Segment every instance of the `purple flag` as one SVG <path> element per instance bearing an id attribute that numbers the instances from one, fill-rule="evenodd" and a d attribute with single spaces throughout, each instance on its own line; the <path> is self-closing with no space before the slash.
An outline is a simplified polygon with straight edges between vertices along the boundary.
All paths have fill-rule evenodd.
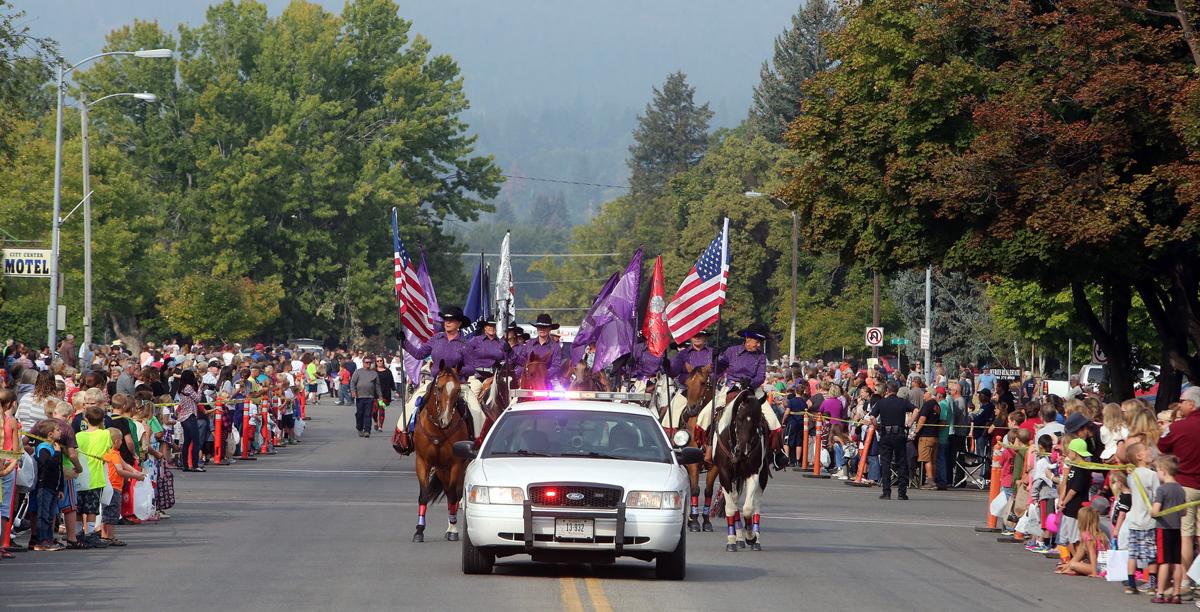
<path id="1" fill-rule="evenodd" d="M 434 329 L 440 331 L 441 325 L 439 316 L 440 308 L 427 269 L 424 255 L 422 250 L 419 266 L 416 273 L 418 282 L 427 298 L 428 306 Z M 404 369 L 409 381 L 413 384 L 419 384 L 422 361 L 414 358 L 404 351 Z M 418 347 L 423 344 L 418 338 L 406 329 L 405 334 L 410 343 Z"/>
<path id="2" fill-rule="evenodd" d="M 595 342 L 599 329 L 596 318 L 600 312 L 605 299 L 612 291 L 619 279 L 618 273 L 613 273 L 602 287 L 580 325 L 572 344 L 570 367 L 583 359 L 588 345 Z"/>
<path id="3" fill-rule="evenodd" d="M 620 280 L 605 299 L 602 311 L 608 315 L 599 328 L 599 333 L 595 339 L 596 348 L 593 371 L 598 371 L 614 362 L 617 358 L 632 351 L 636 326 L 637 304 L 640 286 L 643 250 L 640 246 L 630 261 Z"/>

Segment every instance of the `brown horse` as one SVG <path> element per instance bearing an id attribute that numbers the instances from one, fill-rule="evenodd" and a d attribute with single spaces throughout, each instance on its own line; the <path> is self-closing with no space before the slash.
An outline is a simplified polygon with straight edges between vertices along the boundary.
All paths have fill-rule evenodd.
<path id="1" fill-rule="evenodd" d="M 569 387 L 570 390 L 577 391 L 611 391 L 610 382 L 607 376 L 604 372 L 593 372 L 583 360 L 575 364 L 573 379 Z"/>
<path id="2" fill-rule="evenodd" d="M 548 388 L 547 382 L 548 376 L 549 364 L 536 354 L 531 354 L 523 369 L 519 384 L 519 389 L 532 390 L 544 390 Z"/>
<path id="3" fill-rule="evenodd" d="M 450 541 L 460 540 L 457 525 L 457 507 L 462 498 L 466 462 L 454 456 L 452 450 L 455 442 L 470 439 L 470 428 L 457 406 L 462 391 L 457 369 L 446 368 L 443 363 L 439 368 L 439 374 L 430 386 L 425 403 L 418 416 L 414 433 L 415 467 L 420 489 L 418 522 L 412 542 L 424 542 L 427 504 L 446 496 L 449 526 L 445 538 Z"/>
<path id="4" fill-rule="evenodd" d="M 686 422 L 686 429 L 691 435 L 689 445 L 704 450 L 706 457 L 712 457 L 706 433 L 697 426 L 698 416 L 704 406 L 711 402 L 714 393 L 710 378 L 712 371 L 711 365 L 698 368 L 691 368 L 685 383 L 687 404 L 680 416 L 681 423 L 672 424 L 681 430 Z M 691 511 L 688 522 L 688 530 L 694 532 L 702 531 L 713 532 L 708 510 L 712 504 L 717 473 L 710 461 L 706 460 L 703 464 L 690 464 L 686 466 L 690 481 L 691 495 Z M 705 471 L 706 477 L 703 508 L 699 507 L 699 475 L 702 467 Z"/>

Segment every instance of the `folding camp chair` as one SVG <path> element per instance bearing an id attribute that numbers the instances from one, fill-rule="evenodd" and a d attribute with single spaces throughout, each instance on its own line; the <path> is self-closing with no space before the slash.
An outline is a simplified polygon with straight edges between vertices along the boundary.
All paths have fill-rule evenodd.
<path id="1" fill-rule="evenodd" d="M 955 471 L 962 476 L 954 483 L 954 487 L 970 486 L 982 490 L 987 489 L 989 485 L 987 474 L 988 457 L 972 452 L 963 450 L 958 452 L 955 458 Z"/>

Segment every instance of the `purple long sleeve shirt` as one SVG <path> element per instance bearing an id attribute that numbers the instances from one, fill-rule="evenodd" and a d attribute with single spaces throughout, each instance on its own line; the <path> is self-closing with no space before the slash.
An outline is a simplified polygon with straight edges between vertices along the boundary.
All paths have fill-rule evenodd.
<path id="1" fill-rule="evenodd" d="M 730 382 L 749 380 L 752 387 L 757 388 L 765 382 L 766 364 L 766 354 L 760 351 L 748 352 L 743 345 L 728 347 L 720 356 L 717 367 L 718 376 L 723 376 Z"/>
<path id="2" fill-rule="evenodd" d="M 713 361 L 712 357 L 713 351 L 711 347 L 706 346 L 702 349 L 696 350 L 689 345 L 677 353 L 670 361 L 672 375 L 674 375 L 680 389 L 685 388 L 688 375 L 687 365 L 698 368 L 708 365 L 712 365 Z"/>
<path id="3" fill-rule="evenodd" d="M 539 338 L 533 338 L 523 345 L 523 350 L 519 351 L 517 375 L 519 379 L 523 372 L 524 367 L 532 355 L 538 355 L 539 359 L 548 363 L 547 383 L 551 384 L 564 378 L 563 373 L 564 364 L 561 345 L 559 341 L 551 339 L 544 344 L 539 343 Z"/>
<path id="4" fill-rule="evenodd" d="M 460 374 L 466 374 L 465 365 L 468 344 L 460 334 L 452 340 L 448 338 L 445 332 L 439 332 L 418 348 L 406 340 L 404 344 L 405 350 L 413 357 L 419 360 L 431 356 L 432 366 L 431 375 L 437 377 L 443 362 L 447 368 L 460 368 Z"/>
<path id="5" fill-rule="evenodd" d="M 631 378 L 642 380 L 643 379 L 654 379 L 662 370 L 662 358 L 653 354 L 648 350 L 645 342 L 638 342 L 633 348 L 627 365 L 627 369 Z"/>
<path id="6" fill-rule="evenodd" d="M 478 369 L 492 369 L 498 361 L 504 361 L 507 346 L 505 342 L 498 338 L 489 339 L 484 335 L 479 335 L 472 338 L 467 344 L 467 350 L 466 363 L 463 371 L 463 375 L 473 375 Z"/>

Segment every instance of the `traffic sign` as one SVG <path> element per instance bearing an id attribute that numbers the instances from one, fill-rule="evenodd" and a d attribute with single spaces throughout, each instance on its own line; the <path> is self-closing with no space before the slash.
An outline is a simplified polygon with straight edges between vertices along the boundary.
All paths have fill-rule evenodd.
<path id="1" fill-rule="evenodd" d="M 920 330 L 920 349 L 924 350 L 928 350 L 930 347 L 930 330 L 926 327 L 922 327 Z"/>
<path id="2" fill-rule="evenodd" d="M 895 337 L 890 339 L 890 344 L 895 345 L 907 345 L 911 342 L 906 338 Z"/>
<path id="3" fill-rule="evenodd" d="M 1106 365 L 1108 361 L 1107 357 L 1104 351 L 1097 342 L 1094 341 L 1092 347 L 1092 354 L 1093 362 L 1097 364 Z"/>
<path id="4" fill-rule="evenodd" d="M 865 333 L 865 342 L 866 346 L 875 347 L 880 347 L 883 345 L 884 335 L 884 329 L 881 327 L 867 327 Z"/>

